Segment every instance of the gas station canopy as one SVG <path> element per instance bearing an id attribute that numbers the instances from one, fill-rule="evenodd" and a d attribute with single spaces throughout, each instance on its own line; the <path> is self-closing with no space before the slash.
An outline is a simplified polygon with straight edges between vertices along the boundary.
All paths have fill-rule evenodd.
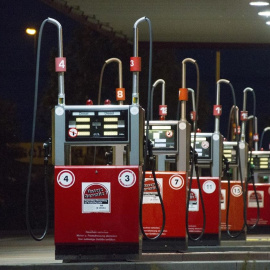
<path id="1" fill-rule="evenodd" d="M 153 38 L 155 42 L 174 42 L 229 43 L 264 44 L 270 42 L 270 26 L 266 24 L 268 17 L 257 15 L 261 11 L 270 10 L 269 6 L 260 7 L 249 5 L 251 1 L 245 0 L 238 1 L 232 0 L 173 0 L 168 1 L 160 0 L 151 1 L 139 0 L 135 1 L 127 0 L 104 0 L 100 1 L 92 0 L 40 0 L 43 2 L 77 19 L 89 24 L 96 25 L 97 27 L 106 31 L 113 32 L 117 35 L 126 37 L 129 40 L 133 41 L 133 33 L 131 30 L 134 23 L 138 18 L 145 16 L 151 20 L 153 31 Z M 144 31 L 140 31 L 140 41 L 145 41 L 149 38 L 147 29 Z"/>

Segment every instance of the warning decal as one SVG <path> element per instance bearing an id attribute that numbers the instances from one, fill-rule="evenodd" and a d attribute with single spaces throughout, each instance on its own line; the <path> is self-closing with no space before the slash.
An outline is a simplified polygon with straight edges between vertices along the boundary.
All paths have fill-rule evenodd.
<path id="1" fill-rule="evenodd" d="M 190 198 L 189 205 L 189 209 L 187 210 L 192 211 L 196 212 L 199 211 L 199 190 L 197 189 L 191 189 Z"/>
<path id="2" fill-rule="evenodd" d="M 144 187 L 143 204 L 160 204 L 160 199 L 158 195 L 157 189 L 153 178 L 146 178 L 145 181 Z M 160 178 L 155 179 L 157 180 L 158 186 L 162 197 L 163 184 L 163 180 L 164 179 Z"/>
<path id="3" fill-rule="evenodd" d="M 226 210 L 226 189 L 221 189 L 221 210 Z"/>
<path id="4" fill-rule="evenodd" d="M 110 213 L 111 211 L 111 195 L 110 197 L 111 191 L 111 183 L 103 182 L 101 183 L 82 183 L 82 213 Z"/>
<path id="5" fill-rule="evenodd" d="M 256 193 L 257 191 L 257 199 L 254 191 L 248 191 L 248 207 L 253 208 L 257 208 L 257 200 L 258 198 L 259 207 L 262 208 L 264 207 L 264 191 L 258 191 L 257 189 Z"/>

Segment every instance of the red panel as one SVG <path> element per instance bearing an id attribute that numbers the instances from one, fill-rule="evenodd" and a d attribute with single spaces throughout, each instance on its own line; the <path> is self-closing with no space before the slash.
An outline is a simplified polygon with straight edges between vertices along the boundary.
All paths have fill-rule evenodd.
<path id="1" fill-rule="evenodd" d="M 166 224 L 161 238 L 178 237 L 186 237 L 186 219 L 185 215 L 186 207 L 186 172 L 156 172 L 156 175 L 162 195 L 166 214 Z M 143 226 L 147 236 L 152 237 L 156 236 L 160 231 L 162 224 L 162 214 L 160 202 L 157 196 L 156 188 L 154 185 L 153 176 L 151 172 L 146 172 L 143 206 Z"/>
<path id="2" fill-rule="evenodd" d="M 78 243 L 82 244 L 93 243 L 139 243 L 139 189 L 141 178 L 140 168 L 137 166 L 55 166 L 55 243 Z"/>
<path id="3" fill-rule="evenodd" d="M 230 199 L 229 218 L 228 222 L 230 231 L 241 231 L 242 228 L 244 223 L 244 210 L 243 195 L 240 181 L 230 181 Z M 221 229 L 222 231 L 226 231 L 226 219 L 227 207 L 228 185 L 228 181 L 225 180 L 221 182 Z"/>
<path id="4" fill-rule="evenodd" d="M 260 210 L 260 214 L 259 225 L 262 226 L 269 226 L 270 224 L 270 184 L 259 183 L 255 184 L 255 185 L 258 197 L 259 204 Z M 253 187 L 252 183 L 248 185 L 247 208 L 247 222 L 250 226 L 251 225 L 255 224 L 257 220 L 257 204 Z"/>
<path id="5" fill-rule="evenodd" d="M 200 177 L 200 182 L 205 209 L 205 216 L 206 220 L 205 229 L 205 234 L 218 234 L 220 229 L 220 181 L 218 177 Z M 190 233 L 201 233 L 203 225 L 203 214 L 201 202 L 199 194 L 197 179 L 194 176 L 192 183 L 192 190 L 190 202 L 189 213 L 189 229 Z"/>

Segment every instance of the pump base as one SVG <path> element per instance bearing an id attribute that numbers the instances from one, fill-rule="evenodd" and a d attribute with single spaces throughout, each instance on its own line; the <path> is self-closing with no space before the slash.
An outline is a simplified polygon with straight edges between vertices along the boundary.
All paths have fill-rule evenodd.
<path id="1" fill-rule="evenodd" d="M 160 238 L 161 239 L 152 240 L 144 239 L 143 242 L 143 252 L 182 252 L 187 250 L 187 243 L 186 238 L 168 238 L 164 239 Z"/>
<path id="2" fill-rule="evenodd" d="M 222 231 L 221 234 L 221 240 L 226 240 L 226 241 L 230 240 L 234 241 L 241 240 L 241 241 L 244 240 L 245 242 L 246 238 L 246 233 L 245 231 L 240 233 L 239 236 L 238 236 L 234 238 L 230 237 L 227 233 L 226 231 Z M 238 235 L 239 231 L 231 231 L 229 232 L 233 235 Z"/>
<path id="3" fill-rule="evenodd" d="M 188 244 L 190 246 L 219 246 L 220 244 L 220 238 L 219 234 L 204 234 L 201 240 L 197 241 L 196 241 L 189 239 Z M 199 235 L 192 235 L 192 236 L 195 240 Z"/>
<path id="4" fill-rule="evenodd" d="M 57 244 L 55 247 L 55 260 L 78 261 L 94 261 L 103 260 L 107 261 L 116 260 L 130 260 L 139 259 L 139 253 L 138 252 L 139 248 L 138 244 L 130 243 L 123 244 L 104 244 L 92 245 L 86 244 L 88 245 L 64 244 Z"/>

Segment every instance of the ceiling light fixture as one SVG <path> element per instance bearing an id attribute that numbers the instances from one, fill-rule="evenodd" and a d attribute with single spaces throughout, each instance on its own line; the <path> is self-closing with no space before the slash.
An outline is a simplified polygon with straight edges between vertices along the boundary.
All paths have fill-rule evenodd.
<path id="1" fill-rule="evenodd" d="M 268 17 L 270 16 L 270 10 L 266 10 L 268 11 L 262 11 L 258 13 L 258 15 Z"/>
<path id="2" fill-rule="evenodd" d="M 266 24 L 269 25 L 270 25 L 270 21 L 267 21 Z"/>
<path id="3" fill-rule="evenodd" d="M 251 6 L 268 6 L 269 4 L 269 2 L 265 1 L 253 1 L 249 3 Z"/>

